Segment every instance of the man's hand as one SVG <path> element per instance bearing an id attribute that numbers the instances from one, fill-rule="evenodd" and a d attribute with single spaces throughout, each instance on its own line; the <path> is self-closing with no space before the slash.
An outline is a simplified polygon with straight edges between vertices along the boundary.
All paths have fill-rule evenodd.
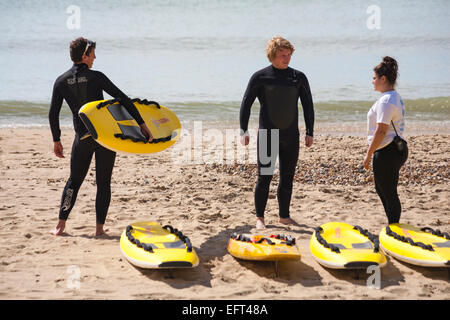
<path id="1" fill-rule="evenodd" d="M 143 135 L 147 138 L 148 138 L 148 141 L 146 142 L 151 142 L 153 139 L 153 137 L 150 131 L 145 123 L 144 123 L 140 125 L 141 131 Z"/>
<path id="2" fill-rule="evenodd" d="M 248 145 L 250 140 L 250 136 L 249 136 L 248 132 L 246 133 L 243 135 L 242 135 L 240 140 L 242 145 L 246 146 Z"/>
<path id="3" fill-rule="evenodd" d="M 63 154 L 63 147 L 61 141 L 56 141 L 58 142 L 54 142 L 54 153 L 57 157 L 61 158 L 65 158 Z"/>
<path id="4" fill-rule="evenodd" d="M 306 135 L 305 138 L 305 143 L 306 147 L 311 147 L 313 143 L 313 137 L 308 135 Z"/>

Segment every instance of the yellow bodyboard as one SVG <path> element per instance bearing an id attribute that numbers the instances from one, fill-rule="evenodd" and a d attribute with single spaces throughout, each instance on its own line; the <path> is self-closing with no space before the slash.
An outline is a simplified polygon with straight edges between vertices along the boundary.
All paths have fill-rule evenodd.
<path id="1" fill-rule="evenodd" d="M 229 240 L 227 248 L 228 252 L 233 256 L 240 259 L 249 260 L 268 261 L 301 260 L 301 255 L 299 249 L 295 243 L 295 239 L 291 237 L 281 235 L 266 237 L 262 235 L 241 235 L 233 234 Z"/>
<path id="2" fill-rule="evenodd" d="M 411 264 L 429 267 L 450 267 L 450 238 L 449 234 L 440 232 L 439 230 L 433 230 L 430 228 L 417 228 L 407 224 L 394 223 L 382 229 L 379 235 L 380 243 L 383 250 L 388 254 L 400 260 Z"/>
<path id="3" fill-rule="evenodd" d="M 337 269 L 364 269 L 372 265 L 383 267 L 386 263 L 386 257 L 379 249 L 376 238 L 365 230 L 359 227 L 355 227 L 349 224 L 340 222 L 328 222 L 315 229 L 310 241 L 310 249 L 315 260 L 322 265 L 328 268 Z"/>
<path id="4" fill-rule="evenodd" d="M 178 230 L 170 226 L 161 226 L 158 222 L 146 221 L 133 223 L 126 228 L 123 232 L 120 239 L 120 247 L 121 251 L 127 260 L 132 264 L 138 267 L 155 269 L 164 268 L 188 268 L 198 266 L 199 259 L 189 239 Z"/>
<path id="5" fill-rule="evenodd" d="M 181 124 L 175 113 L 155 102 L 137 99 L 132 99 L 134 104 L 153 136 L 153 142 L 145 142 L 145 138 L 141 132 L 140 128 L 137 123 L 123 106 L 115 100 L 102 100 L 90 102 L 84 105 L 79 111 L 79 115 L 91 135 L 98 143 L 111 150 L 118 152 L 122 152 L 138 154 L 142 154 L 159 152 L 171 146 L 178 140 L 181 130 Z"/>

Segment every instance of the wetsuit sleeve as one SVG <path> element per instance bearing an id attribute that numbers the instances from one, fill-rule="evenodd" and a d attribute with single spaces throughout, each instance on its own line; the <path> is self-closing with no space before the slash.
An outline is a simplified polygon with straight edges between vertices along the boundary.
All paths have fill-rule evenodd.
<path id="1" fill-rule="evenodd" d="M 300 84 L 299 92 L 302 105 L 303 109 L 304 121 L 305 119 L 306 134 L 312 137 L 314 130 L 314 110 L 312 97 L 310 89 L 309 83 L 305 75 L 302 72 L 301 76 L 302 80 Z"/>
<path id="2" fill-rule="evenodd" d="M 60 128 L 59 117 L 63 101 L 63 97 L 60 92 L 58 88 L 58 80 L 56 80 L 53 89 L 50 107 L 49 114 L 49 120 L 52 136 L 54 142 L 60 141 L 61 132 Z"/>
<path id="3" fill-rule="evenodd" d="M 136 121 L 140 125 L 144 123 L 144 121 L 141 116 L 139 112 L 131 101 L 131 99 L 125 94 L 106 77 L 103 73 L 99 72 L 100 78 L 100 82 L 103 90 L 113 97 L 115 98 L 119 98 L 122 104 Z"/>
<path id="4" fill-rule="evenodd" d="M 248 123 L 249 121 L 251 108 L 257 96 L 257 87 L 255 84 L 256 80 L 255 82 L 256 77 L 254 74 L 249 81 L 248 85 L 243 98 L 240 109 L 240 121 L 241 135 L 247 132 L 248 128 Z"/>

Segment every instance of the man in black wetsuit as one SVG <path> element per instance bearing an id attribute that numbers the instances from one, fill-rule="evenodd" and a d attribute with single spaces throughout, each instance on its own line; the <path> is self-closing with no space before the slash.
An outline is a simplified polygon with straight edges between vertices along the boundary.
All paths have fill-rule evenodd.
<path id="1" fill-rule="evenodd" d="M 103 100 L 103 90 L 115 98 L 120 98 L 121 103 L 135 119 L 141 128 L 142 133 L 151 141 L 152 135 L 139 113 L 129 98 L 119 89 L 102 73 L 91 69 L 95 58 L 95 42 L 80 37 L 70 43 L 70 55 L 74 65 L 66 72 L 56 79 L 54 86 L 49 114 L 49 121 L 54 143 L 54 152 L 57 157 L 64 158 L 62 145 L 60 140 L 61 132 L 59 122 L 59 115 L 64 98 L 72 111 L 75 137 L 72 147 L 70 166 L 70 176 L 63 191 L 59 214 L 59 220 L 56 227 L 51 233 L 55 235 L 61 235 L 65 228 L 67 218 L 74 205 L 80 187 L 88 171 L 93 154 L 95 153 L 97 194 L 96 199 L 96 236 L 104 235 L 107 230 L 103 229 L 111 197 L 110 184 L 116 153 L 98 144 L 90 135 L 78 115 L 79 109 L 85 104 L 92 101 Z"/>
<path id="2" fill-rule="evenodd" d="M 261 106 L 259 117 L 258 141 L 257 148 L 258 178 L 255 190 L 255 205 L 257 220 L 256 228 L 264 228 L 264 213 L 268 197 L 270 184 L 275 168 L 276 157 L 279 157 L 280 180 L 277 192 L 279 207 L 280 222 L 286 224 L 298 224 L 290 217 L 289 210 L 294 176 L 299 153 L 298 102 L 298 97 L 301 100 L 306 129 L 305 146 L 310 147 L 313 143 L 314 115 L 313 103 L 308 80 L 302 72 L 288 67 L 294 48 L 287 40 L 281 37 L 274 37 L 268 44 L 266 49 L 268 58 L 272 64 L 265 68 L 254 73 L 250 80 L 242 101 L 240 112 L 241 141 L 242 145 L 248 145 L 250 138 L 247 131 L 251 107 L 257 96 Z"/>

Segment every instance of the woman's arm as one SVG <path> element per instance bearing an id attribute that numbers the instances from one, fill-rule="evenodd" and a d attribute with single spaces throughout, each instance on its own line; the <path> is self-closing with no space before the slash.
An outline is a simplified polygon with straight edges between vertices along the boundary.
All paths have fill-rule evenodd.
<path id="1" fill-rule="evenodd" d="M 380 145 L 384 138 L 389 126 L 389 124 L 381 123 L 377 123 L 376 129 L 374 133 L 374 136 L 370 145 L 367 151 L 363 164 L 365 169 L 367 170 L 370 168 L 370 164 L 373 154 L 377 149 L 379 145 Z"/>

